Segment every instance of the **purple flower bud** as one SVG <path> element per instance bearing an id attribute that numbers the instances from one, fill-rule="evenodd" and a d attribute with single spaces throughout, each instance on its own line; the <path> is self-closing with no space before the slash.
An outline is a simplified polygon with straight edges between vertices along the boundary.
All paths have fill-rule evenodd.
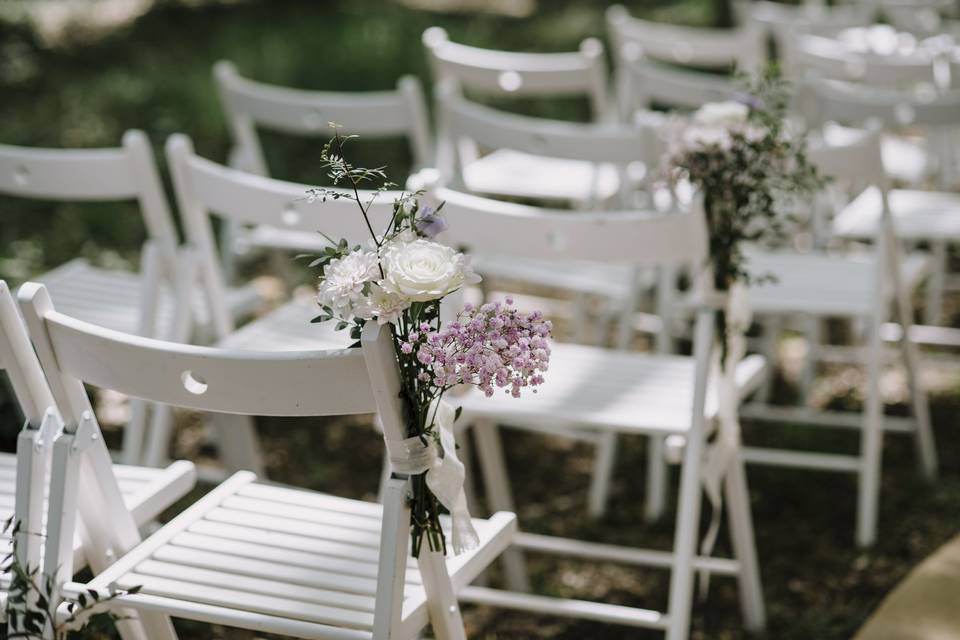
<path id="1" fill-rule="evenodd" d="M 415 227 L 418 233 L 428 238 L 432 238 L 446 230 L 448 226 L 444 218 L 440 215 L 430 206 L 424 206 L 418 213 L 415 223 Z"/>

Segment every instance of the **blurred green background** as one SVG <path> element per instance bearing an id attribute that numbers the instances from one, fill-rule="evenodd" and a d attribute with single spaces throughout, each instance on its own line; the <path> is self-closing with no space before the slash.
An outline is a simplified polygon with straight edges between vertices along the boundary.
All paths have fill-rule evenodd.
<path id="1" fill-rule="evenodd" d="M 573 0 L 512 0 L 432 1 L 342 0 L 294 1 L 112 0 L 65 2 L 3 0 L 0 13 L 0 143 L 57 147 L 117 146 L 125 129 L 145 129 L 162 160 L 162 142 L 175 131 L 190 134 L 200 155 L 225 161 L 230 142 L 210 73 L 214 61 L 232 59 L 243 75 L 266 82 L 303 88 L 356 91 L 393 88 L 400 75 L 415 74 L 429 87 L 429 77 L 420 37 L 424 29 L 437 24 L 447 29 L 453 40 L 485 47 L 522 51 L 574 51 L 583 37 L 604 35 L 603 12 L 608 2 Z M 134 265 L 144 232 L 135 208 L 126 204 L 92 205 L 38 203 L 0 197 L 0 277 L 15 283 L 80 255 L 100 263 Z M 319 142 L 266 134 L 263 141 L 274 176 L 314 183 L 322 180 L 316 168 Z M 636 14 L 688 24 L 722 24 L 727 14 L 723 0 L 645 0 L 624 3 Z M 369 166 L 387 164 L 393 177 L 401 183 L 410 164 L 402 145 L 368 141 L 356 144 L 355 161 Z M 585 104 L 545 101 L 523 106 L 543 116 L 576 119 L 585 117 Z"/>

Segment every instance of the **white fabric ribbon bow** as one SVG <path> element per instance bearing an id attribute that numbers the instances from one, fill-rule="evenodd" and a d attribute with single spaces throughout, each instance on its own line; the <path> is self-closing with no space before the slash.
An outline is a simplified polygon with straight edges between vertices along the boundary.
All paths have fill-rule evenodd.
<path id="1" fill-rule="evenodd" d="M 701 475 L 705 493 L 712 506 L 711 523 L 701 543 L 701 556 L 710 556 L 718 537 L 723 504 L 722 492 L 723 482 L 730 466 L 736 462 L 740 444 L 740 426 L 738 413 L 739 395 L 737 387 L 736 371 L 746 352 L 746 333 L 752 321 L 752 313 L 749 303 L 747 287 L 738 282 L 732 285 L 728 293 L 725 310 L 727 353 L 721 367 L 719 349 L 711 364 L 713 377 L 718 381 L 717 388 L 718 428 L 716 436 L 706 449 Z M 700 570 L 700 595 L 705 598 L 709 585 L 709 570 Z"/>
<path id="2" fill-rule="evenodd" d="M 452 524 L 451 544 L 455 555 L 477 548 L 479 544 L 479 537 L 472 523 L 463 487 L 465 478 L 465 467 L 457 457 L 454 430 L 456 411 L 447 401 L 435 400 L 428 408 L 428 416 L 433 415 L 433 423 L 439 435 L 440 447 L 433 441 L 428 439 L 427 445 L 417 436 L 401 440 L 386 440 L 386 446 L 393 471 L 403 474 L 413 475 L 426 472 L 426 484 L 442 505 L 450 512 Z"/>

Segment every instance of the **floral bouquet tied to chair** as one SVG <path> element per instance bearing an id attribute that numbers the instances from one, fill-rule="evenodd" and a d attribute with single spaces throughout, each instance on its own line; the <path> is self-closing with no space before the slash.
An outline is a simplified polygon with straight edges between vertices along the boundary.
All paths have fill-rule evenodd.
<path id="1" fill-rule="evenodd" d="M 438 208 L 420 204 L 423 192 L 406 193 L 394 201 L 392 220 L 380 234 L 376 232 L 367 213 L 373 200 L 363 200 L 359 189 L 364 182 L 381 181 L 380 192 L 389 188 L 383 168 L 369 169 L 354 167 L 344 158 L 344 145 L 349 139 L 334 126 L 335 135 L 323 148 L 321 158 L 335 186 L 345 186 L 348 190 L 312 189 L 309 196 L 313 200 L 348 199 L 355 201 L 371 236 L 365 245 L 350 246 L 347 240 L 334 241 L 310 264 L 319 270 L 318 302 L 323 312 L 312 322 L 336 322 L 338 330 L 350 329 L 352 339 L 358 340 L 364 323 L 373 321 L 390 327 L 401 378 L 401 393 L 408 438 L 400 442 L 386 441 L 392 469 L 412 477 L 411 516 L 413 556 L 418 557 L 425 536 L 431 551 L 447 550 L 439 518 L 442 504 L 452 515 L 452 547 L 455 554 L 475 547 L 478 539 L 470 520 L 463 489 L 464 467 L 456 455 L 453 427 L 458 412 L 442 398 L 446 392 L 461 384 L 475 384 L 489 396 L 498 388 L 518 398 L 523 388 L 540 386 L 549 363 L 551 323 L 538 312 L 527 314 L 514 309 L 511 300 L 474 307 L 467 304 L 449 323 L 441 324 L 440 301 L 468 284 L 479 282 L 466 255 L 432 239 L 447 228 Z"/>
<path id="2" fill-rule="evenodd" d="M 705 491 L 715 507 L 721 505 L 721 483 L 737 450 L 740 438 L 735 372 L 746 351 L 746 333 L 752 321 L 747 289 L 752 285 L 761 285 L 770 275 L 751 273 L 744 249 L 748 243 L 782 244 L 790 221 L 789 206 L 803 198 L 811 197 L 824 182 L 806 156 L 806 136 L 792 130 L 786 118 L 789 96 L 786 85 L 771 66 L 752 79 L 745 79 L 746 91 L 726 102 L 704 104 L 689 120 L 682 121 L 671 131 L 670 150 L 667 162 L 671 181 L 685 179 L 702 194 L 710 241 L 710 263 L 699 276 L 712 279 L 712 288 L 720 297 L 721 308 L 715 317 L 720 352 L 713 366 L 719 368 L 718 413 L 719 430 L 707 453 L 703 474 Z M 715 508 L 712 521 L 701 551 L 709 556 L 719 528 L 719 508 Z"/>

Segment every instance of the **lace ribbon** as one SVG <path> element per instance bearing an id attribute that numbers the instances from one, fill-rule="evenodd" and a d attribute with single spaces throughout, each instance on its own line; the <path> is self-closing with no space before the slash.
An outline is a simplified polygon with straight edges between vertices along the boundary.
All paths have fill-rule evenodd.
<path id="1" fill-rule="evenodd" d="M 725 359 L 721 366 L 719 349 L 714 355 L 711 364 L 711 378 L 717 380 L 718 426 L 715 438 L 706 448 L 701 474 L 704 490 L 712 507 L 711 522 L 700 546 L 700 554 L 705 557 L 711 555 L 718 536 L 723 506 L 723 482 L 732 464 L 736 462 L 740 445 L 740 426 L 738 412 L 739 396 L 736 377 L 737 369 L 746 352 L 746 333 L 752 321 L 752 313 L 749 303 L 747 287 L 740 283 L 734 283 L 729 290 L 725 310 L 727 351 Z M 703 568 L 700 572 L 700 596 L 705 599 L 709 586 L 709 571 Z"/>
<path id="2" fill-rule="evenodd" d="M 453 427 L 456 413 L 452 405 L 442 400 L 435 400 L 428 408 L 428 416 L 434 415 L 434 425 L 439 435 L 439 448 L 436 442 L 430 441 L 426 444 L 417 436 L 401 440 L 386 440 L 387 450 L 392 469 L 398 473 L 412 475 L 426 472 L 426 484 L 442 505 L 451 513 L 451 543 L 454 555 L 476 548 L 479 544 L 479 537 L 472 523 L 464 491 L 465 467 L 456 454 L 456 445 Z"/>

